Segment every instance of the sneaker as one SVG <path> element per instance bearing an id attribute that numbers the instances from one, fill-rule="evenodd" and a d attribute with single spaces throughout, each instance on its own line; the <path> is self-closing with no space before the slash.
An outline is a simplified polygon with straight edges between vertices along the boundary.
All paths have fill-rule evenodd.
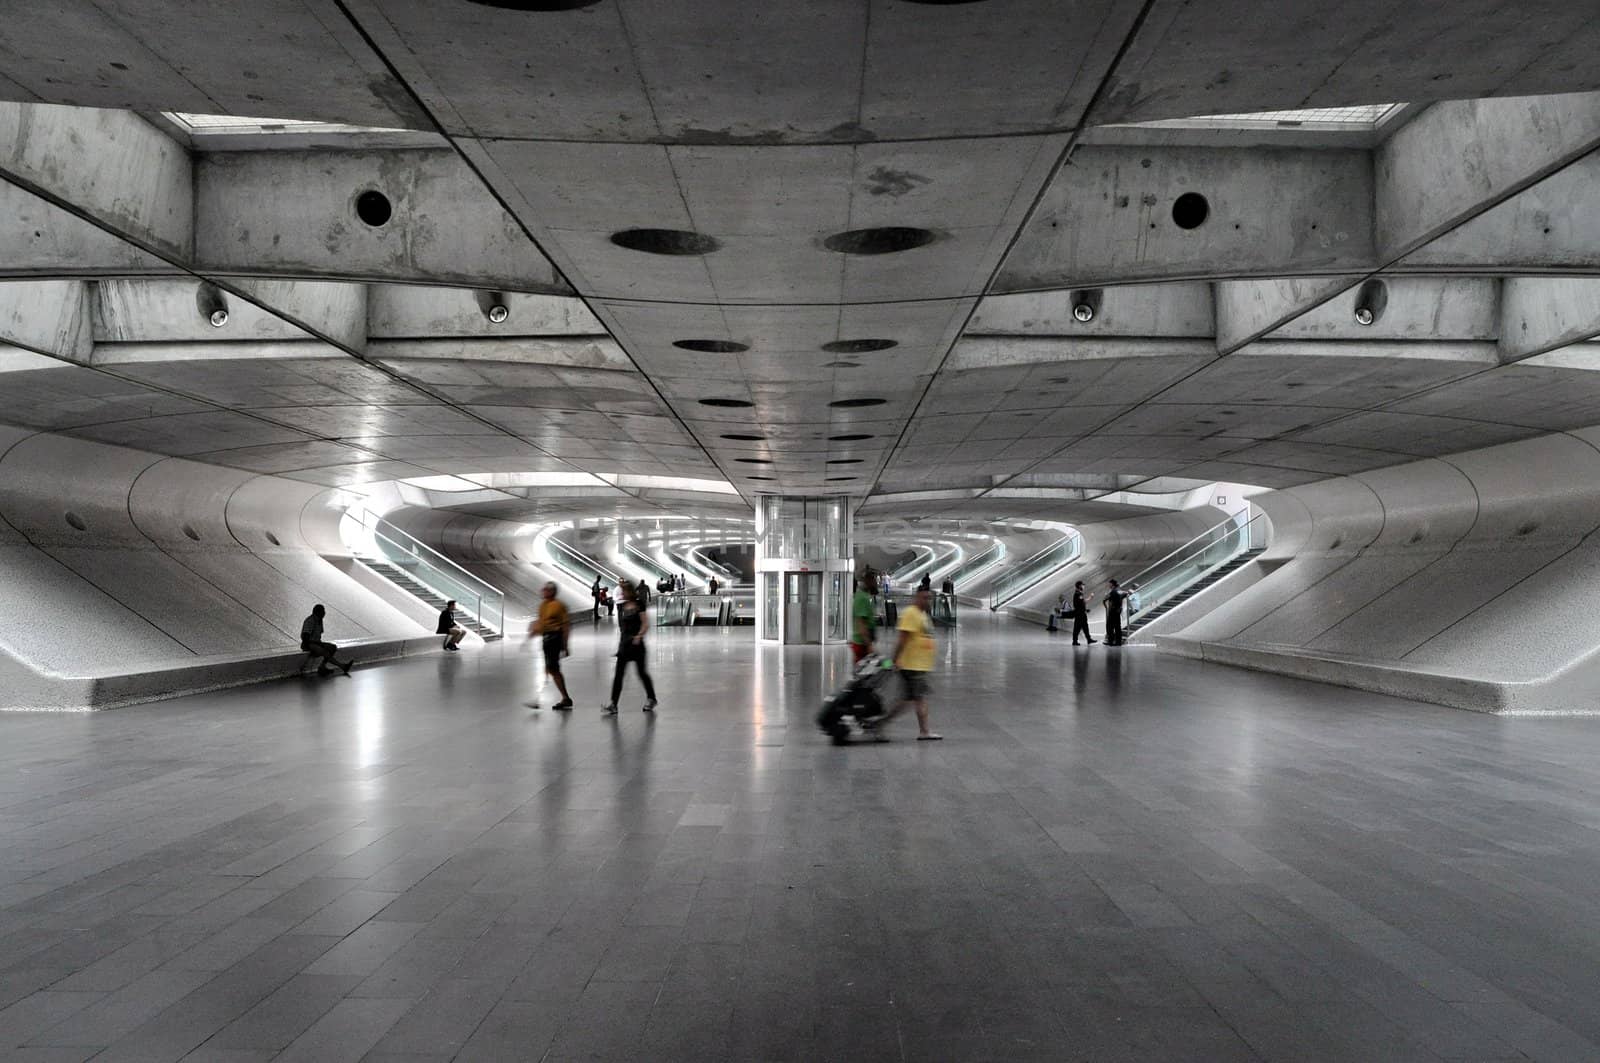
<path id="1" fill-rule="evenodd" d="M 929 732 L 930 733 L 920 734 L 917 737 L 919 741 L 935 741 L 942 740 L 943 736 L 941 734 Z"/>
<path id="2" fill-rule="evenodd" d="M 642 708 L 642 711 L 647 712 L 654 712 L 658 703 L 653 699 L 651 699 L 646 702 Z"/>
<path id="3" fill-rule="evenodd" d="M 615 703 L 611 703 L 604 706 L 601 711 L 603 716 L 615 716 L 619 712 Z"/>
<path id="4" fill-rule="evenodd" d="M 574 706 L 573 700 L 568 698 L 552 706 L 553 710 L 562 711 L 570 711 Z"/>

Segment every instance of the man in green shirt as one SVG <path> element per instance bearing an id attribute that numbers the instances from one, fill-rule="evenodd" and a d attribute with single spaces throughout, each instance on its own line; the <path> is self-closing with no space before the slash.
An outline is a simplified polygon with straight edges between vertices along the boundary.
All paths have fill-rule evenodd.
<path id="1" fill-rule="evenodd" d="M 854 662 L 859 663 L 872 649 L 875 637 L 876 615 L 875 597 L 878 591 L 877 574 L 868 568 L 856 582 L 856 591 L 853 597 L 851 614 L 852 622 L 851 648 Z"/>

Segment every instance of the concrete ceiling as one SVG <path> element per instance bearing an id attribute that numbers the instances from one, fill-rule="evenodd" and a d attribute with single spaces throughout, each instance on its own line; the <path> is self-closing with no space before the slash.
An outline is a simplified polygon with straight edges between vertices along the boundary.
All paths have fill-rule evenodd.
<path id="1" fill-rule="evenodd" d="M 747 500 L 759 491 L 848 492 L 905 512 L 1076 513 L 1089 520 L 1140 508 L 1115 493 L 1145 477 L 1287 485 L 1600 421 L 1599 301 L 1600 133 L 1600 23 L 1579 5 L 1267 0 L 999 0 L 959 4 L 834 0 L 774 6 L 731 0 L 605 0 L 568 11 L 521 11 L 465 0 L 270 0 L 246 6 L 64 0 L 0 25 L 0 117 L 0 341 L 0 420 L 338 486 L 442 474 L 533 473 L 659 477 L 655 487 L 596 481 L 594 496 L 521 488 L 461 504 L 494 515 L 570 513 L 585 505 L 720 511 L 730 496 L 668 488 L 668 480 L 726 480 Z M 1121 124 L 1206 114 L 1394 102 L 1411 106 L 1362 137 L 1252 130 L 1248 136 Z M 142 116 L 164 111 L 250 115 L 420 131 L 433 141 L 316 132 L 288 140 L 189 138 Z M 829 237 L 883 226 L 922 231 L 926 243 L 891 254 L 842 253 Z M 695 254 L 647 254 L 611 240 L 631 229 L 674 229 L 710 238 Z M 214 329 L 196 307 L 222 297 L 229 323 Z M 362 193 L 382 194 L 384 219 L 366 213 Z M 1204 197 L 1198 225 L 1181 205 Z"/>

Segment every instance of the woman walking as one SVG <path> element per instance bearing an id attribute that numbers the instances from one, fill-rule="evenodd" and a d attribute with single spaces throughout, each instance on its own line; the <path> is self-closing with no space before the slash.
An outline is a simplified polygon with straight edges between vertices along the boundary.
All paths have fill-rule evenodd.
<path id="1" fill-rule="evenodd" d="M 649 626 L 647 613 L 635 587 L 625 581 L 621 584 L 622 600 L 619 606 L 618 625 L 620 639 L 609 703 L 602 710 L 604 715 L 611 716 L 617 713 L 617 702 L 620 695 L 627 666 L 630 661 L 635 664 L 647 698 L 643 711 L 653 713 L 657 704 L 653 681 L 647 670 L 646 653 L 644 638 Z"/>

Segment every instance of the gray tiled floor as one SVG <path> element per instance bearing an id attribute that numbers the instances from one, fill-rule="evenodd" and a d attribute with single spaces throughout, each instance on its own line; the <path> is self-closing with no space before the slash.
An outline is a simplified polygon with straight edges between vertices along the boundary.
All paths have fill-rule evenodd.
<path id="1" fill-rule="evenodd" d="M 610 646 L 585 632 L 570 663 L 582 709 L 569 717 L 524 710 L 534 658 L 513 644 L 359 670 L 354 678 L 278 684 L 95 715 L 0 715 L 0 1050 L 8 1058 L 50 1060 L 816 1059 L 1347 1060 L 1600 1060 L 1600 722 L 1503 720 L 1129 651 L 1073 651 L 1065 641 L 980 618 L 944 646 L 934 705 L 944 744 L 914 743 L 908 718 L 891 744 L 832 749 L 809 724 L 820 693 L 836 681 L 840 652 L 756 650 L 748 630 L 661 631 L 652 646 L 664 712 L 648 719 L 633 679 L 616 722 L 596 714 Z"/>

